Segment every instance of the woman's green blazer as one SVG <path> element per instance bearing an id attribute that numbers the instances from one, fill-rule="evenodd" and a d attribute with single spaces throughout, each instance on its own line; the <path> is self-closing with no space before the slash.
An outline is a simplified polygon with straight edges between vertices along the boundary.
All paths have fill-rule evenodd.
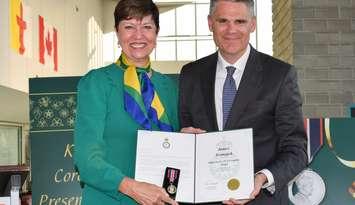
<path id="1" fill-rule="evenodd" d="M 134 200 L 119 192 L 118 188 L 122 180 L 126 176 L 134 179 L 135 166 L 137 130 L 142 129 L 131 117 L 124 109 L 123 94 L 123 69 L 115 64 L 111 65 L 91 71 L 81 79 L 78 86 L 77 103 L 77 110 L 74 137 L 75 150 L 74 155 L 74 161 L 80 175 L 81 183 L 83 187 L 82 200 L 82 205 L 101 205 L 136 204 Z M 168 77 L 158 72 L 153 71 L 151 80 L 164 106 L 171 124 L 176 132 L 179 128 L 178 124 L 177 107 L 178 98 L 176 83 Z M 153 129 L 157 130 L 156 125 Z"/>

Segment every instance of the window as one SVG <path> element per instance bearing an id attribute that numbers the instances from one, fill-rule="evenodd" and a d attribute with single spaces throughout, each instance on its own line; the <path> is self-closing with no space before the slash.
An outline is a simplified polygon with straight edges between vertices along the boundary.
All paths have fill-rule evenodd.
<path id="1" fill-rule="evenodd" d="M 16 165 L 21 164 L 21 146 L 21 131 L 21 127 L 13 125 L 1 124 L 0 125 L 0 165 Z"/>
<path id="2" fill-rule="evenodd" d="M 176 11 L 176 20 L 175 18 L 177 31 L 176 33 L 176 36 L 195 36 L 196 32 L 195 25 L 195 17 L 196 19 L 195 12 L 195 5 L 193 4 L 189 4 L 182 6 L 175 9 Z"/>
<path id="3" fill-rule="evenodd" d="M 210 30 L 209 32 L 207 17 L 209 13 L 209 4 L 197 4 L 196 7 L 196 23 L 197 29 L 196 27 L 197 35 L 207 36 L 210 35 Z"/>
<path id="4" fill-rule="evenodd" d="M 176 53 L 175 41 L 170 40 L 167 40 L 163 41 L 158 41 L 157 44 L 155 51 L 155 60 L 160 61 L 164 61 L 174 59 L 176 59 Z"/>
<path id="5" fill-rule="evenodd" d="M 161 30 L 158 37 L 157 48 L 154 52 L 154 59 L 158 61 L 192 61 L 196 59 L 210 54 L 216 51 L 216 47 L 213 41 L 212 35 L 208 28 L 207 16 L 209 12 L 209 0 L 199 0 L 194 3 L 184 5 L 180 7 L 164 12 L 161 16 Z"/>
<path id="6" fill-rule="evenodd" d="M 182 41 L 177 41 L 177 60 L 180 61 L 191 61 L 196 59 L 196 41 L 190 40 L 186 40 Z"/>

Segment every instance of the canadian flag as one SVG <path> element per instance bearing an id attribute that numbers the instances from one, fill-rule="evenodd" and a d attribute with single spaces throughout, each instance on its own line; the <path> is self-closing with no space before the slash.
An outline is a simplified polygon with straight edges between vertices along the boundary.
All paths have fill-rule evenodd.
<path id="1" fill-rule="evenodd" d="M 47 25 L 46 24 L 43 17 L 39 15 L 39 62 L 44 65 L 53 66 L 54 71 L 58 72 L 58 58 L 57 39 L 57 30 L 55 27 Z"/>

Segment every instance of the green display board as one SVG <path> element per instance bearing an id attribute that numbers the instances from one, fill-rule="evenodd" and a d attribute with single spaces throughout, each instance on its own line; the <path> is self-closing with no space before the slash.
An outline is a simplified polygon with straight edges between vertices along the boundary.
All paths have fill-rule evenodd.
<path id="1" fill-rule="evenodd" d="M 355 118 L 329 118 L 331 119 L 325 119 L 324 129 L 325 127 L 324 138 L 324 145 L 310 165 L 310 167 L 322 177 L 326 186 L 326 193 L 322 203 L 322 205 L 348 205 L 355 204 L 355 198 L 351 194 L 349 189 L 351 188 L 353 182 L 355 182 L 355 167 L 347 166 L 342 160 L 355 163 Z M 327 138 L 327 129 L 329 129 L 330 138 L 332 146 L 330 148 Z M 327 127 L 326 120 L 329 120 L 329 127 Z"/>
<path id="2" fill-rule="evenodd" d="M 77 205 L 81 204 L 81 189 L 79 181 L 80 179 L 78 172 L 75 171 L 72 158 L 73 154 L 73 132 L 76 110 L 76 87 L 80 77 L 69 77 L 67 78 L 40 78 L 30 79 L 30 132 L 31 154 L 32 186 L 32 204 L 37 205 L 43 205 L 58 204 Z"/>

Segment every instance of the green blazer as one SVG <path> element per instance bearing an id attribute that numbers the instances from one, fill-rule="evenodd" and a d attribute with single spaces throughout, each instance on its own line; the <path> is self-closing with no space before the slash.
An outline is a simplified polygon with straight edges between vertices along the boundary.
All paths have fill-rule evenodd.
<path id="1" fill-rule="evenodd" d="M 83 205 L 114 204 L 116 205 L 121 204 L 127 205 L 132 204 L 136 204 L 134 200 L 123 194 L 118 191 L 119 184 L 125 176 L 134 178 L 136 150 L 136 140 L 137 130 L 142 129 L 124 110 L 123 95 L 123 70 L 115 64 L 91 71 L 81 79 L 78 86 L 77 103 L 77 113 L 74 136 L 75 151 L 74 156 L 74 162 L 79 171 L 81 181 L 83 185 L 82 202 Z M 176 84 L 168 77 L 157 72 L 153 71 L 151 80 L 167 112 L 170 121 L 175 131 L 179 130 L 177 111 L 178 94 Z"/>

